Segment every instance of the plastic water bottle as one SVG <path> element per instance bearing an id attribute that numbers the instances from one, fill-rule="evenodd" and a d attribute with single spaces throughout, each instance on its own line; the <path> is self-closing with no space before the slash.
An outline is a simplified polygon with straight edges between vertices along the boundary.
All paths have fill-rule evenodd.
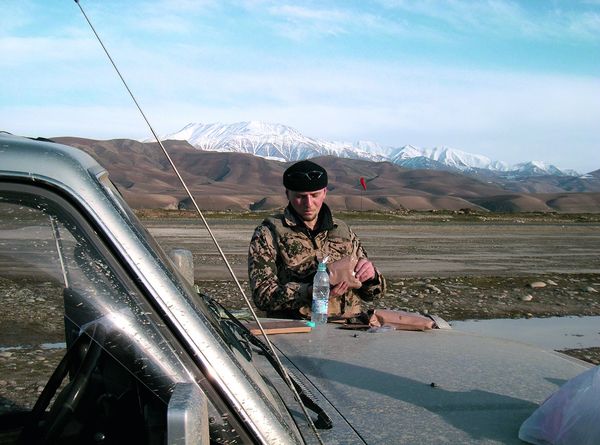
<path id="1" fill-rule="evenodd" d="M 329 277 L 327 271 L 325 262 L 319 262 L 318 269 L 313 281 L 312 296 L 312 309 L 311 322 L 316 326 L 323 325 L 327 323 L 329 293 L 330 290 Z"/>

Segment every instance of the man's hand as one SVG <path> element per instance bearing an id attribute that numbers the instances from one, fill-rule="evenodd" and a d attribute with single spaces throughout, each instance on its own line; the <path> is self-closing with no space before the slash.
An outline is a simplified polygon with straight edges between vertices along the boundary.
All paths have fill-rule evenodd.
<path id="1" fill-rule="evenodd" d="M 342 295 L 349 290 L 348 284 L 344 281 L 343 281 L 334 286 L 330 289 L 330 291 L 329 298 L 334 297 Z M 312 299 L 312 292 L 313 286 L 311 285 L 307 288 L 308 290 L 308 294 L 310 299 Z"/>
<path id="2" fill-rule="evenodd" d="M 360 258 L 357 263 L 354 270 L 355 272 L 355 276 L 361 283 L 366 281 L 375 277 L 375 269 L 372 263 L 368 260 L 364 258 Z"/>
<path id="3" fill-rule="evenodd" d="M 330 298 L 333 297 L 340 296 L 347 292 L 349 289 L 347 282 L 343 281 L 342 281 L 330 289 Z"/>

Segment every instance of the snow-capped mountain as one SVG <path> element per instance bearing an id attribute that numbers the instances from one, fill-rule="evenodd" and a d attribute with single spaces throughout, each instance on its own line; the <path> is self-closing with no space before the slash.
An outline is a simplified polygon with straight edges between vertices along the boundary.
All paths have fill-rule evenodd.
<path id="1" fill-rule="evenodd" d="M 195 147 L 202 150 L 226 152 L 238 152 L 247 153 L 266 158 L 290 161 L 314 157 L 323 154 L 323 146 L 317 141 L 304 136 L 292 128 L 277 124 L 272 124 L 255 121 L 225 125 L 216 123 L 210 124 L 189 124 L 177 133 L 166 135 L 164 139 L 186 140 Z"/>
<path id="2" fill-rule="evenodd" d="M 164 139 L 185 140 L 198 149 L 211 151 L 247 153 L 266 158 L 284 161 L 293 161 L 326 155 L 358 159 L 366 159 L 374 161 L 384 161 L 386 157 L 375 154 L 371 154 L 350 143 L 325 141 L 310 138 L 303 135 L 296 130 L 288 126 L 257 121 L 250 121 L 231 124 L 214 123 L 210 124 L 189 124 L 179 131 L 160 138 Z"/>
<path id="3" fill-rule="evenodd" d="M 519 173 L 534 176 L 542 174 L 563 175 L 565 173 L 554 166 L 548 164 L 543 161 L 530 161 L 528 162 L 520 163 L 515 165 L 512 170 L 519 172 Z"/>
<path id="4" fill-rule="evenodd" d="M 414 166 L 414 158 L 422 158 L 437 162 L 447 167 L 459 170 L 482 169 L 486 169 L 498 171 L 505 171 L 509 169 L 508 165 L 498 161 L 494 161 L 485 156 L 469 153 L 459 150 L 443 147 L 439 148 L 425 149 L 407 145 L 399 150 L 391 156 L 391 161 L 396 164 L 407 166 L 407 161 Z"/>
<path id="5" fill-rule="evenodd" d="M 484 170 L 501 173 L 513 173 L 517 175 L 576 175 L 576 172 L 565 172 L 552 165 L 539 161 L 532 161 L 519 164 L 512 167 L 503 162 L 492 160 L 485 156 L 446 147 L 421 148 L 410 145 L 399 147 L 384 146 L 370 141 L 347 142 L 327 141 L 307 137 L 289 126 L 258 121 L 250 121 L 231 124 L 213 123 L 209 124 L 193 123 L 189 124 L 179 131 L 165 136 L 160 139 L 185 140 L 198 149 L 211 151 L 247 153 L 266 158 L 284 161 L 294 161 L 327 155 L 373 161 L 387 161 L 408 168 L 455 170 L 465 172 Z"/>

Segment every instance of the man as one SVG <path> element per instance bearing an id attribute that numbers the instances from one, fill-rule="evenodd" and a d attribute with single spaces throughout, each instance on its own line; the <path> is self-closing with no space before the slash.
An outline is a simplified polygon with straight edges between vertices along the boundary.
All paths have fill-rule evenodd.
<path id="1" fill-rule="evenodd" d="M 345 257 L 353 257 L 357 260 L 352 280 L 341 281 L 330 289 L 329 316 L 350 317 L 362 312 L 362 301 L 371 301 L 385 290 L 385 280 L 369 260 L 356 235 L 345 223 L 333 217 L 329 207 L 324 203 L 327 193 L 328 176 L 326 170 L 314 162 L 306 160 L 295 163 L 284 172 L 283 181 L 289 203 L 284 213 L 267 218 L 256 229 L 250 243 L 248 259 L 249 277 L 254 301 L 258 308 L 267 312 L 267 316 L 282 318 L 309 317 L 312 300 L 312 283 L 319 261 L 328 256 L 328 265 Z"/>

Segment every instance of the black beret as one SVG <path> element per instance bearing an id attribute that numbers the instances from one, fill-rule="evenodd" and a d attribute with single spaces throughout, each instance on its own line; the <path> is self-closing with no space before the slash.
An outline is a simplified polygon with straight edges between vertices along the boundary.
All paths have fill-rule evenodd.
<path id="1" fill-rule="evenodd" d="M 325 188 L 328 183 L 327 171 L 324 168 L 313 162 L 308 160 L 304 160 L 296 163 L 289 167 L 283 174 L 283 183 L 286 189 L 298 192 L 310 192 L 319 190 Z"/>

